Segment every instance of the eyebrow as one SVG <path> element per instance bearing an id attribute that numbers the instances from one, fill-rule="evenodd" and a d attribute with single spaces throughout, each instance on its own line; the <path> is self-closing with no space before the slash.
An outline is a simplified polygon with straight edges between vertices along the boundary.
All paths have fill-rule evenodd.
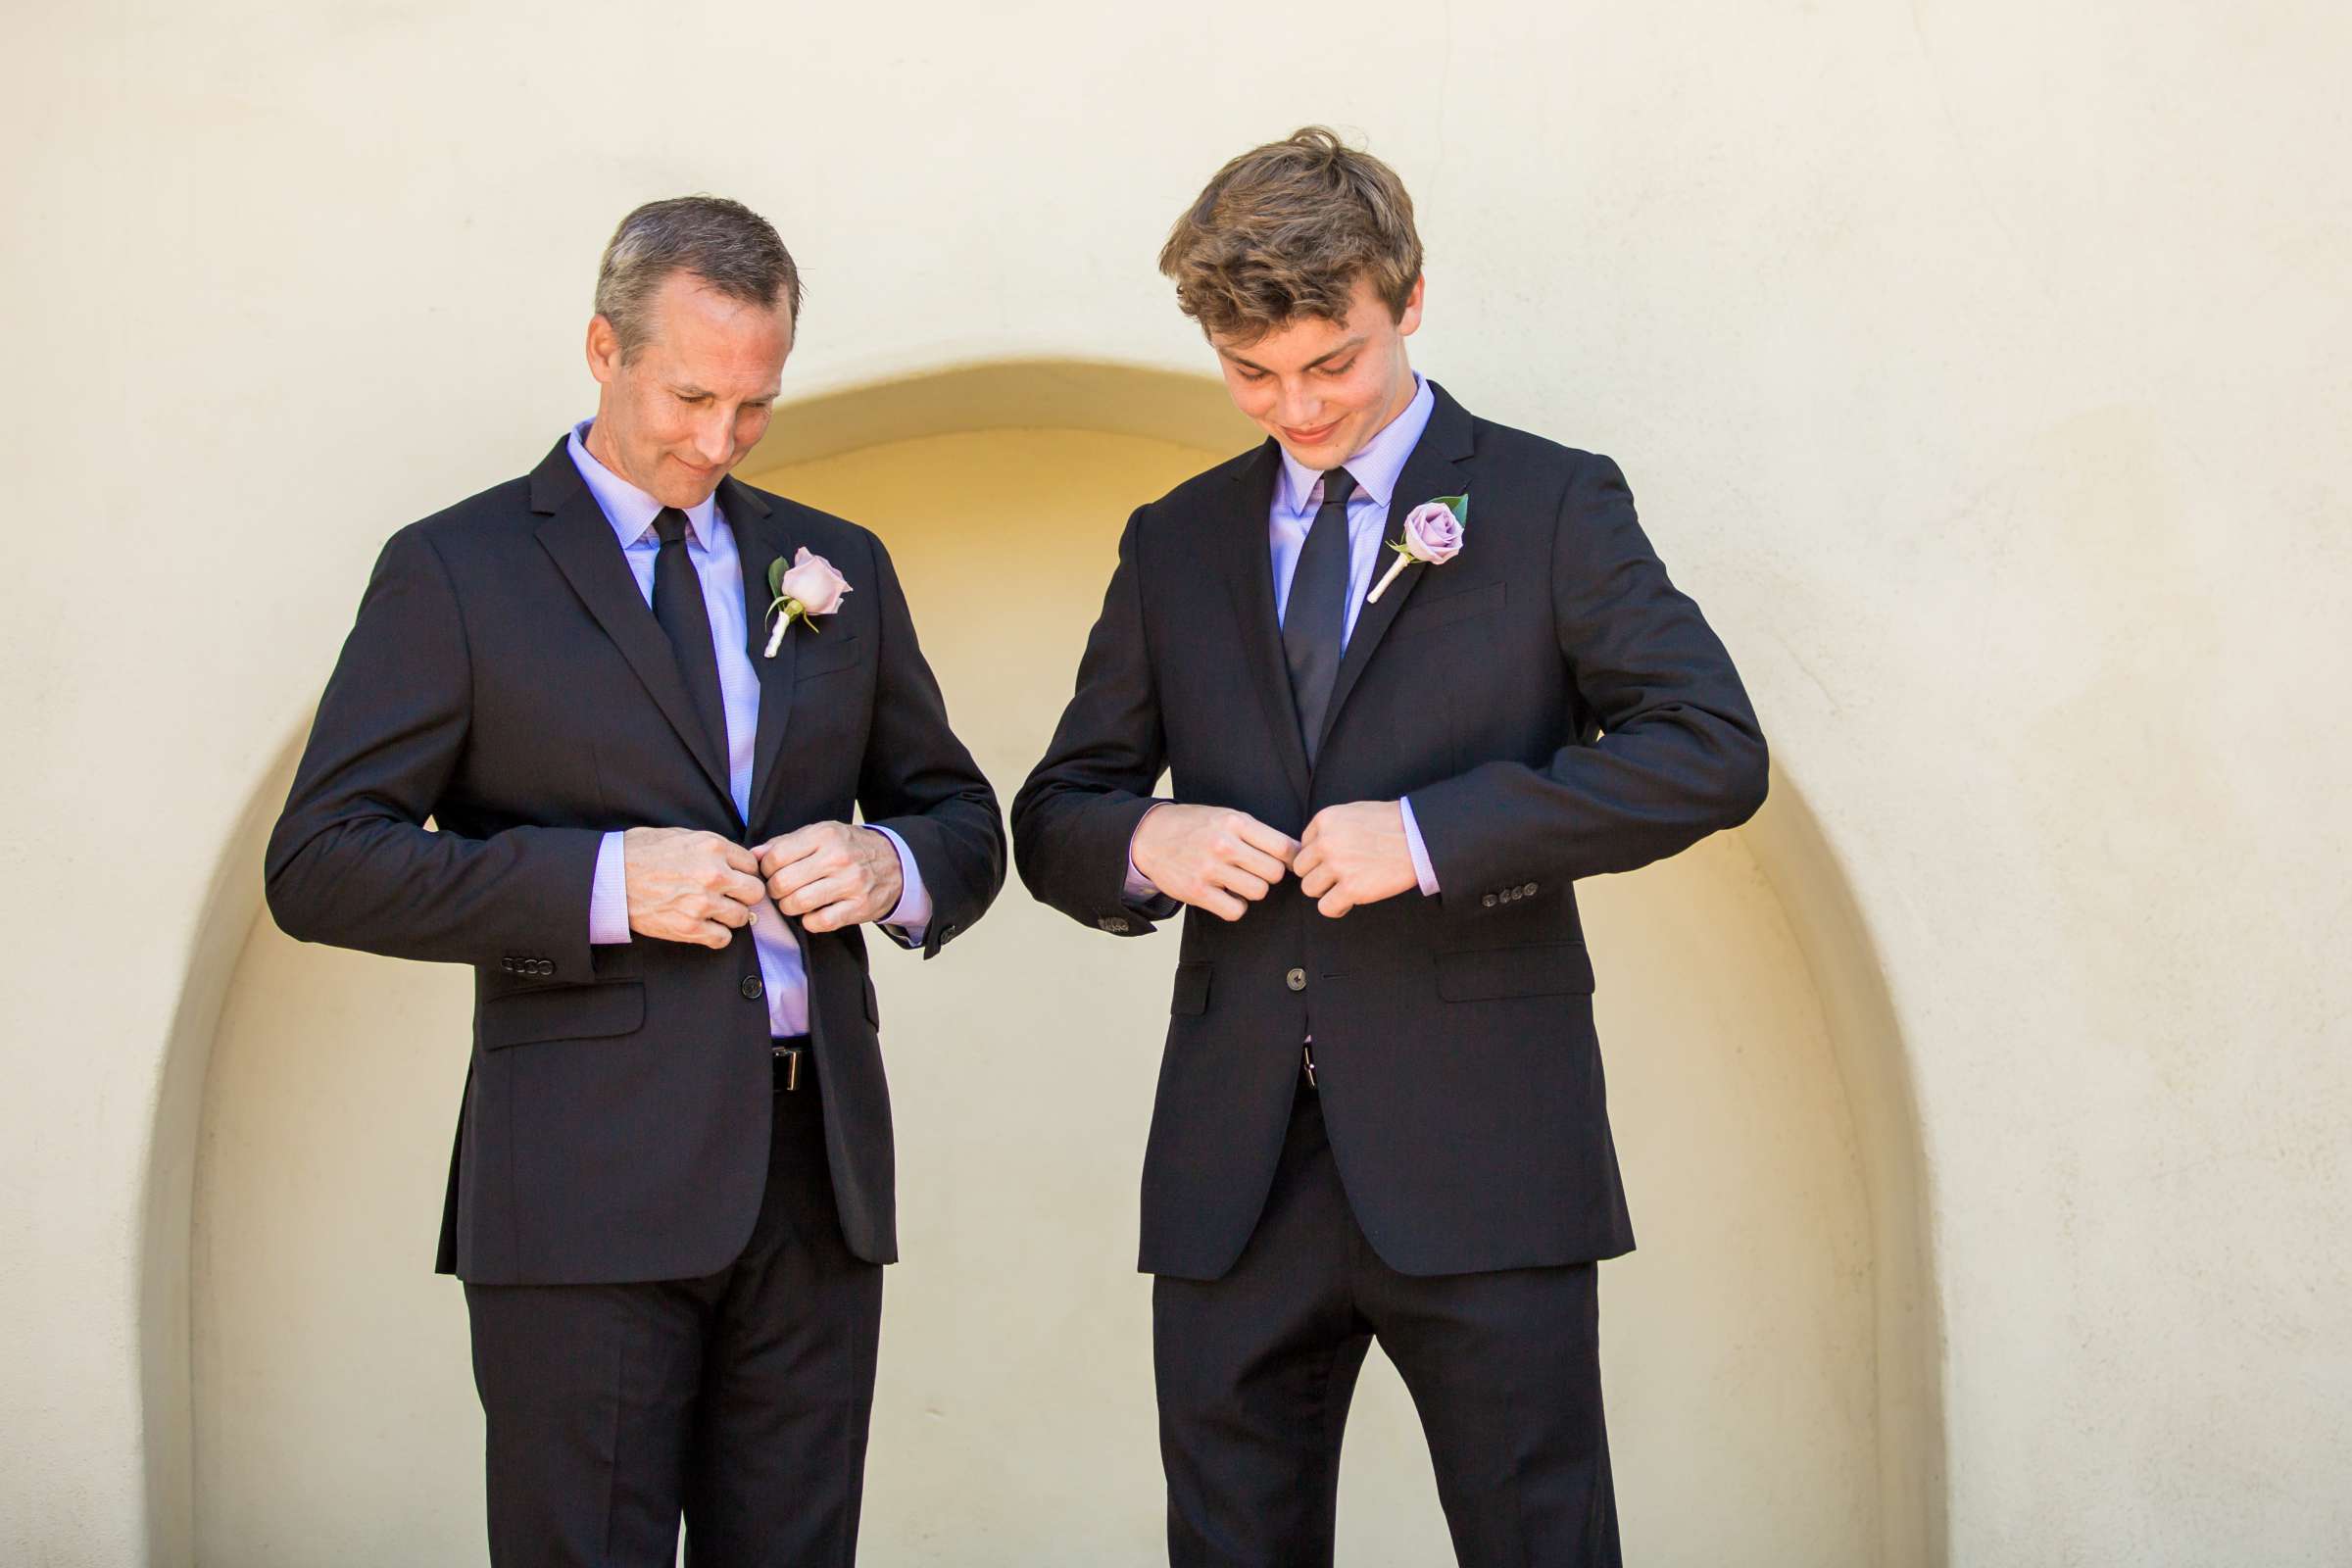
<path id="1" fill-rule="evenodd" d="M 677 395 L 688 399 L 716 396 L 706 389 L 692 383 L 672 383 L 670 389 Z M 756 398 L 745 401 L 774 403 L 780 396 L 780 386 Z"/>
<path id="2" fill-rule="evenodd" d="M 1359 334 L 1309 362 L 1301 368 L 1310 369 L 1361 348 L 1367 340 L 1365 335 Z M 1266 368 L 1228 350 L 1219 350 L 1226 358 L 1249 368 L 1269 374 Z"/>

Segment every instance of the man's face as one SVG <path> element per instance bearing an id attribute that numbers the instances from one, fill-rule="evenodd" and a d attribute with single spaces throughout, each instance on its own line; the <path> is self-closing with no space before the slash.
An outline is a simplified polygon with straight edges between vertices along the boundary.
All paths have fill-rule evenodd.
<path id="1" fill-rule="evenodd" d="M 703 502 L 760 438 L 768 425 L 794 331 L 788 305 L 780 301 L 773 309 L 722 296 L 690 271 L 674 271 L 662 282 L 649 305 L 646 339 L 624 363 L 617 335 L 604 316 L 591 319 L 587 359 L 602 391 L 588 446 L 599 461 L 665 505 L 685 510 Z"/>
<path id="2" fill-rule="evenodd" d="M 1302 466 L 1323 471 L 1345 464 L 1410 403 L 1414 385 L 1403 340 L 1418 329 L 1424 287 L 1417 279 L 1400 318 L 1394 318 L 1367 277 L 1357 277 L 1346 318 L 1340 321 L 1300 316 L 1249 344 L 1210 334 L 1229 394 L 1238 408 L 1270 435 Z"/>

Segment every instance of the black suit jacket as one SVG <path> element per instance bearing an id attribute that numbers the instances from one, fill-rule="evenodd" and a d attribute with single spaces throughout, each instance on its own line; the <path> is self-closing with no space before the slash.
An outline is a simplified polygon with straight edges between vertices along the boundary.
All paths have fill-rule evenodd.
<path id="1" fill-rule="evenodd" d="M 648 939 L 592 948 L 586 922 L 602 834 L 638 825 L 699 827 L 750 846 L 813 820 L 851 819 L 854 807 L 906 841 L 934 901 L 925 957 L 977 920 L 1004 880 L 1004 833 L 992 790 L 952 729 L 885 548 L 857 525 L 727 479 L 718 497 L 742 555 L 753 663 L 761 681 L 751 821 L 738 819 L 725 769 L 601 509 L 560 442 L 536 470 L 400 531 L 383 551 L 324 697 L 266 860 L 269 905 L 289 935 L 400 957 L 467 963 L 475 970 L 474 1047 L 452 1163 L 439 1267 L 478 1283 L 578 1283 L 682 1278 L 716 1272 L 742 1250 L 762 1200 L 771 1111 L 768 1014 L 749 930 L 722 951 Z M 833 1183 L 849 1247 L 876 1263 L 896 1258 L 892 1134 L 875 999 L 859 930 L 800 937 Z M 855 589 L 816 633 L 797 627 L 763 660 L 767 565 L 805 546 L 832 561 Z"/>
<path id="2" fill-rule="evenodd" d="M 1267 1196 L 1309 1032 L 1332 1147 L 1357 1220 L 1383 1259 L 1406 1274 L 1460 1273 L 1605 1258 L 1633 1247 L 1608 1122 L 1575 880 L 1645 864 L 1750 816 L 1766 794 L 1767 748 L 1726 650 L 1651 551 L 1616 465 L 1473 416 L 1442 390 L 1393 497 L 1387 538 L 1418 503 L 1466 492 L 1465 548 L 1444 566 L 1413 565 L 1361 614 L 1346 652 L 1314 767 L 1299 738 L 1276 621 L 1267 524 L 1279 455 L 1271 440 L 1134 513 L 1059 729 L 1012 807 L 1016 862 L 1034 895 L 1082 921 L 1124 936 L 1150 931 L 1156 910 L 1125 902 L 1128 841 L 1164 767 L 1177 801 L 1238 808 L 1295 836 L 1323 806 L 1410 795 L 1442 893 L 1406 895 L 1326 919 L 1289 877 L 1236 923 L 1187 909 L 1143 1184 L 1142 1268 L 1178 1277 L 1216 1279 L 1239 1257 Z"/>

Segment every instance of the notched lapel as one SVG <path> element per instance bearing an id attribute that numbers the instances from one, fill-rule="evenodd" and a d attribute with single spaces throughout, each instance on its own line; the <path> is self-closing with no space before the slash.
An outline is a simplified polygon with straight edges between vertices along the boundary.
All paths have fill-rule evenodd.
<path id="1" fill-rule="evenodd" d="M 799 648 L 807 629 L 798 626 L 783 637 L 772 659 L 764 657 L 770 624 L 766 610 L 772 599 L 767 580 L 771 564 L 782 559 L 789 566 L 796 544 L 784 520 L 757 493 L 730 478 L 720 483 L 720 508 L 734 531 L 744 583 L 748 649 L 760 688 L 750 803 L 753 822 L 760 820 L 766 807 L 793 706 Z"/>
<path id="2" fill-rule="evenodd" d="M 690 697 L 668 642 L 641 595 L 609 520 L 571 463 L 565 444 L 561 443 L 531 478 L 533 510 L 550 514 L 535 534 L 595 619 L 621 652 L 681 741 L 732 811 L 724 758 L 718 757 Z"/>
<path id="3" fill-rule="evenodd" d="M 1242 657 L 1289 780 L 1302 809 L 1309 796 L 1310 772 L 1291 686 L 1276 613 L 1269 535 L 1269 515 L 1279 463 L 1277 446 L 1270 438 L 1235 478 L 1230 503 L 1218 520 L 1214 549 L 1238 616 Z"/>
<path id="4" fill-rule="evenodd" d="M 1373 571 L 1375 582 L 1389 569 L 1390 545 L 1401 541 L 1403 519 L 1417 507 L 1441 496 L 1467 493 L 1470 487 L 1462 463 L 1473 450 L 1470 415 L 1432 382 L 1434 405 L 1430 418 L 1399 475 L 1384 526 L 1382 552 Z M 1316 752 L 1321 757 L 1348 697 L 1396 617 L 1430 567 L 1415 561 L 1402 570 L 1378 601 L 1362 606 L 1337 674 Z M 1469 531 L 1465 529 L 1465 551 L 1471 548 Z"/>

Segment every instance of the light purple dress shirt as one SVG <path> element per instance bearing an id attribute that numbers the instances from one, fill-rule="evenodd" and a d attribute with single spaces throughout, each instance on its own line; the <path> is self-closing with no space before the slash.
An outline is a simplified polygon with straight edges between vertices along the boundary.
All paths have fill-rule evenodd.
<path id="1" fill-rule="evenodd" d="M 713 637 L 727 734 L 729 790 L 739 813 L 748 819 L 760 687 L 747 648 L 748 630 L 740 563 L 734 535 L 712 496 L 688 512 L 688 555 L 698 576 Z M 572 461 L 612 527 L 640 592 L 651 611 L 659 539 L 652 526 L 662 503 L 611 471 L 588 451 L 585 441 L 593 420 L 576 424 L 567 447 Z M 793 932 L 772 900 L 763 900 L 751 925 L 773 1035 L 804 1035 L 808 1029 L 806 965 Z M 621 832 L 608 832 L 600 843 L 589 911 L 590 943 L 614 946 L 631 942 Z M 919 944 L 932 912 L 931 901 L 907 845 L 887 828 L 871 827 L 891 841 L 900 859 L 903 896 L 884 923 L 909 943 Z"/>
<path id="2" fill-rule="evenodd" d="M 1381 562 L 1384 529 L 1396 483 L 1431 416 L 1435 400 L 1427 383 L 1415 372 L 1416 395 L 1402 411 L 1343 466 L 1357 484 L 1348 506 L 1349 596 L 1343 626 L 1343 650 L 1351 636 Z M 1281 452 L 1281 471 L 1270 506 L 1269 535 L 1278 625 L 1286 614 L 1290 586 L 1310 526 L 1323 501 L 1322 472 L 1302 466 L 1285 450 Z M 1434 897 L 1440 888 L 1408 797 L 1399 801 L 1407 846 L 1421 893 Z M 1131 901 L 1141 903 L 1157 895 L 1158 889 L 1135 867 L 1131 850 L 1125 892 Z"/>

